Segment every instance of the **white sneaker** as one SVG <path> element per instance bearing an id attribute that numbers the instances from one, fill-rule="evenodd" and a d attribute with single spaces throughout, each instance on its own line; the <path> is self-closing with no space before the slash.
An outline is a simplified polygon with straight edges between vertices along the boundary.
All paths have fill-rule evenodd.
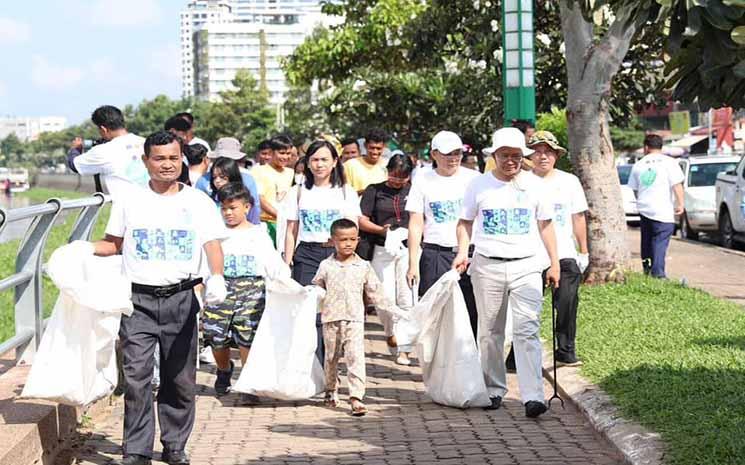
<path id="1" fill-rule="evenodd" d="M 205 347 L 200 351 L 199 356 L 199 360 L 201 363 L 208 364 L 215 364 L 215 360 L 212 351 L 210 347 Z"/>
<path id="2" fill-rule="evenodd" d="M 396 363 L 403 366 L 410 366 L 411 362 L 406 353 L 402 352 L 401 351 L 396 359 Z"/>

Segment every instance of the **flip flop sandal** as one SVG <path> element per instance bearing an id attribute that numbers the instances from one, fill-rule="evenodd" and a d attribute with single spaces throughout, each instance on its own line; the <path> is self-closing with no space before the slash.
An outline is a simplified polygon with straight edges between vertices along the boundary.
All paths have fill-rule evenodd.
<path id="1" fill-rule="evenodd" d="M 338 401 L 337 397 L 335 395 L 327 393 L 324 399 L 324 405 L 334 408 L 337 407 Z"/>
<path id="2" fill-rule="evenodd" d="M 354 403 L 351 408 L 351 412 L 353 416 L 360 417 L 365 415 L 368 411 L 367 407 L 361 402 L 359 402 L 355 407 Z"/>

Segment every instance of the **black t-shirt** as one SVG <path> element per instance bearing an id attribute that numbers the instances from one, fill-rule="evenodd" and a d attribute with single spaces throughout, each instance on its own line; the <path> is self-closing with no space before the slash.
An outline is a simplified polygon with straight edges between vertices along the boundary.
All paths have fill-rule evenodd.
<path id="1" fill-rule="evenodd" d="M 399 227 L 408 228 L 409 214 L 405 209 L 406 202 L 410 188 L 410 184 L 400 189 L 394 189 L 388 186 L 385 181 L 381 183 L 369 185 L 363 192 L 361 200 L 361 211 L 362 215 L 366 216 L 374 223 L 380 226 L 391 225 L 391 229 L 395 229 Z M 378 235 L 374 235 L 374 241 L 376 245 L 384 245 L 385 241 L 385 237 Z"/>

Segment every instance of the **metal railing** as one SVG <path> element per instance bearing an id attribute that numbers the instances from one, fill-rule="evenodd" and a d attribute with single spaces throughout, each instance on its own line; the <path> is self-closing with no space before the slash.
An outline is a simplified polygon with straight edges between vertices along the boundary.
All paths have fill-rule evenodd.
<path id="1" fill-rule="evenodd" d="M 15 334 L 9 339 L 0 343 L 0 357 L 15 349 L 17 364 L 30 364 L 39 345 L 44 327 L 42 282 L 43 254 L 49 234 L 62 213 L 74 210 L 80 210 L 67 242 L 89 239 L 100 210 L 109 200 L 105 195 L 98 193 L 90 197 L 72 200 L 51 199 L 43 204 L 9 210 L 0 208 L 0 235 L 9 224 L 30 219 L 32 220 L 20 244 L 15 263 L 15 273 L 0 281 L 0 291 L 15 289 L 14 309 L 15 315 Z"/>

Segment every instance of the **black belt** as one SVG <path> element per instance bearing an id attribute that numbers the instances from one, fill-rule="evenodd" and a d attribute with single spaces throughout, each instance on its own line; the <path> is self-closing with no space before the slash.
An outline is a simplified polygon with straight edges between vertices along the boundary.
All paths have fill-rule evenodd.
<path id="1" fill-rule="evenodd" d="M 300 244 L 304 244 L 312 248 L 333 248 L 334 246 L 333 242 L 329 241 L 325 242 L 310 242 L 304 241 L 300 242 Z"/>
<path id="2" fill-rule="evenodd" d="M 436 244 L 428 243 L 422 243 L 421 246 L 424 249 L 434 250 L 439 251 L 457 253 L 458 251 L 458 246 L 453 247 L 449 247 L 441 246 Z M 472 244 L 469 248 L 469 256 L 473 255 L 474 247 Z"/>
<path id="3" fill-rule="evenodd" d="M 163 298 L 169 297 L 179 292 L 192 289 L 203 282 L 202 277 L 190 280 L 182 281 L 176 284 L 161 286 L 154 286 L 135 283 L 132 283 L 132 292 L 142 294 Z"/>
<path id="4" fill-rule="evenodd" d="M 496 260 L 508 262 L 523 260 L 531 257 L 531 256 L 512 258 L 514 257 L 507 257 L 487 256 L 482 254 L 478 254 L 485 258 L 493 260 Z"/>

